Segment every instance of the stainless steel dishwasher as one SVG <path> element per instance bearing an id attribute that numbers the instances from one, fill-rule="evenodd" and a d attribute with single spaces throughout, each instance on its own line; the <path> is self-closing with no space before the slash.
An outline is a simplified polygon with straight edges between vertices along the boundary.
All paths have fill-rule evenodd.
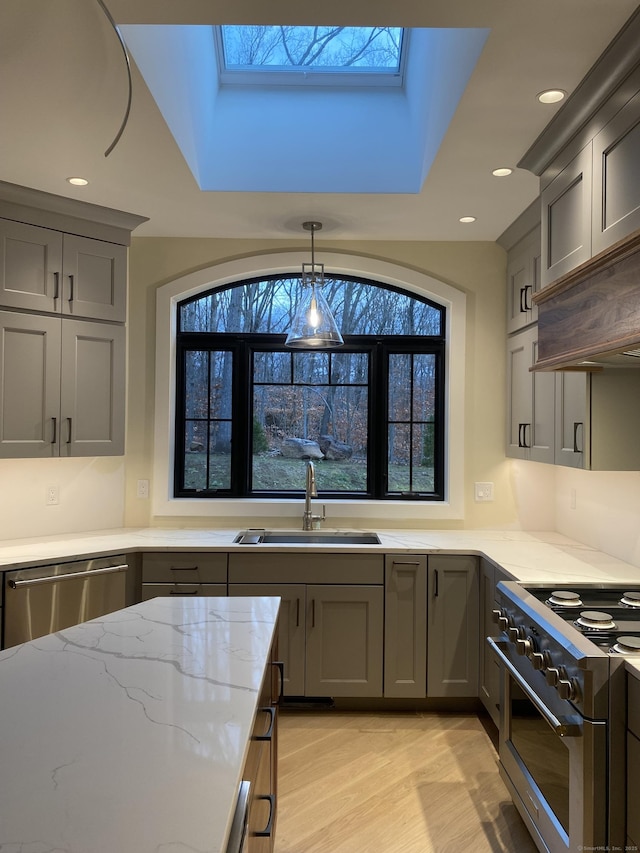
<path id="1" fill-rule="evenodd" d="M 126 603 L 125 583 L 128 566 L 126 558 L 121 555 L 109 557 L 22 569 L 5 573 L 4 592 L 4 649 L 106 614 L 125 607 Z"/>

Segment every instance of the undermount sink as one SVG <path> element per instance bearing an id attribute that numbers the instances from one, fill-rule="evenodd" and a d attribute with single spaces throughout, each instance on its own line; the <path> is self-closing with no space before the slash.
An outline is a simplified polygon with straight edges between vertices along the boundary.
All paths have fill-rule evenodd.
<path id="1" fill-rule="evenodd" d="M 324 531 L 320 530 L 306 531 L 298 531 L 250 529 L 240 532 L 234 539 L 235 544 L 290 544 L 361 545 L 380 545 L 379 537 L 374 532 L 360 531 Z"/>

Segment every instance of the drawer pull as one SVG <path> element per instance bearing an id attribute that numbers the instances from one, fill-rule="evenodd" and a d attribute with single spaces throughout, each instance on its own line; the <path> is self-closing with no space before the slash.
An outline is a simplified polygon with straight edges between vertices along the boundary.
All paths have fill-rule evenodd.
<path id="1" fill-rule="evenodd" d="M 271 664 L 278 669 L 279 675 L 279 686 L 277 704 L 280 704 L 284 696 L 284 662 L 280 661 L 275 661 Z"/>
<path id="2" fill-rule="evenodd" d="M 268 800 L 270 803 L 270 811 L 267 825 L 264 830 L 254 832 L 255 837 L 270 837 L 273 830 L 273 823 L 275 815 L 275 794 L 266 795 L 257 797 L 258 800 Z"/>
<path id="3" fill-rule="evenodd" d="M 261 707 L 259 711 L 269 714 L 270 718 L 268 730 L 264 734 L 255 736 L 255 740 L 260 742 L 269 741 L 272 739 L 276 718 L 276 706 Z"/>
<path id="4" fill-rule="evenodd" d="M 170 567 L 171 571 L 198 571 L 200 566 L 196 565 L 194 566 L 172 566 Z"/>
<path id="5" fill-rule="evenodd" d="M 169 594 L 177 596 L 198 596 L 198 590 L 188 591 L 174 590 L 170 590 Z"/>

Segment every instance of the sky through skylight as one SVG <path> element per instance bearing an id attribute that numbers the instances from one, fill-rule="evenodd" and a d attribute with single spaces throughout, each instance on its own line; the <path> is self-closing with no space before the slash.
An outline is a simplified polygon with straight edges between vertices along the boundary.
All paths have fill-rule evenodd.
<path id="1" fill-rule="evenodd" d="M 389 27 L 229 26 L 220 27 L 224 56 L 224 68 L 229 71 L 312 70 L 316 72 L 364 72 L 371 71 L 397 74 L 400 70 L 403 41 L 403 28 Z"/>

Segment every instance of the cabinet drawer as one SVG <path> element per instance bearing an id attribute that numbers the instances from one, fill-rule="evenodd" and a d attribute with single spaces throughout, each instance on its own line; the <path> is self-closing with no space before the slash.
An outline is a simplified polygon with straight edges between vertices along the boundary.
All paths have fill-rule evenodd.
<path id="1" fill-rule="evenodd" d="M 144 554 L 142 561 L 142 583 L 178 583 L 182 584 L 213 583 L 227 583 L 227 553 L 211 553 L 193 552 L 181 553 L 162 552 Z"/>
<path id="2" fill-rule="evenodd" d="M 627 675 L 628 691 L 628 728 L 636 737 L 640 739 L 640 679 Z M 640 767 L 638 772 L 640 773 Z"/>
<path id="3" fill-rule="evenodd" d="M 227 593 L 227 589 L 226 584 L 204 583 L 144 583 L 142 586 L 142 593 L 141 600 L 143 601 L 160 596 L 181 596 L 186 597 L 201 596 L 226 597 Z"/>

